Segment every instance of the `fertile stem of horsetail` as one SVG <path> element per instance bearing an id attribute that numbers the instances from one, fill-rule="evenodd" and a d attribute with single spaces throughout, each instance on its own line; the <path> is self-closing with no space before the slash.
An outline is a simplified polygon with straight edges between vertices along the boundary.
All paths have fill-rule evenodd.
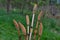
<path id="1" fill-rule="evenodd" d="M 19 40 L 21 40 L 20 32 L 18 22 L 17 24 L 16 20 L 13 20 L 15 26 L 18 31 Z"/>
<path id="2" fill-rule="evenodd" d="M 25 37 L 25 40 L 27 40 L 26 30 L 23 24 L 19 22 L 19 26 L 21 29 Z"/>
<path id="3" fill-rule="evenodd" d="M 34 35 L 33 39 L 36 40 L 36 36 L 38 27 L 38 20 L 36 26 L 36 27 L 34 31 Z"/>
<path id="4" fill-rule="evenodd" d="M 30 31 L 30 35 L 29 40 L 31 40 L 33 29 L 34 18 L 36 9 L 37 9 L 37 4 L 35 4 L 33 10 L 32 22 L 31 24 Z"/>
<path id="5" fill-rule="evenodd" d="M 34 38 L 33 39 L 35 40 L 36 36 L 39 23 L 40 19 L 42 15 L 42 10 L 38 16 L 38 18 L 35 30 L 34 31 Z"/>
<path id="6" fill-rule="evenodd" d="M 39 36 L 38 40 L 40 40 L 41 34 L 42 36 L 43 26 L 41 22 L 40 25 L 39 32 Z"/>
<path id="7" fill-rule="evenodd" d="M 26 14 L 26 18 L 27 28 L 27 36 L 28 40 L 29 40 L 29 24 L 30 24 L 29 20 L 29 16 L 27 15 Z"/>
<path id="8" fill-rule="evenodd" d="M 38 21 L 40 21 L 42 14 L 43 16 L 43 11 L 41 11 L 38 16 Z"/>

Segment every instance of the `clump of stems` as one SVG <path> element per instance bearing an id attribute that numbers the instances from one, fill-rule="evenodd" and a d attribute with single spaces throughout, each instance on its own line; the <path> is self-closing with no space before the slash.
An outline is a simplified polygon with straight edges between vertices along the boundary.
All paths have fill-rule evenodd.
<path id="1" fill-rule="evenodd" d="M 34 21 L 35 13 L 37 8 L 37 4 L 35 4 L 33 10 L 33 14 L 32 19 L 31 26 L 29 26 L 30 24 L 29 16 L 27 15 L 26 14 L 26 18 L 27 30 L 26 29 L 22 23 L 21 22 L 17 23 L 16 20 L 13 20 L 14 24 L 15 25 L 17 30 L 18 30 L 18 34 L 20 38 L 18 39 L 21 40 L 20 32 L 19 28 L 19 26 L 22 31 L 24 35 L 25 39 L 26 40 L 32 40 L 32 36 L 33 28 Z M 39 37 L 38 40 L 40 40 L 41 34 L 42 36 L 43 26 L 41 20 L 41 16 L 43 15 L 43 11 L 39 11 L 41 12 L 39 13 L 37 21 L 35 30 L 34 31 L 34 35 L 33 39 L 36 40 L 36 39 L 37 34 L 36 36 L 37 32 Z M 39 31 L 39 32 L 38 33 L 38 31 Z"/>

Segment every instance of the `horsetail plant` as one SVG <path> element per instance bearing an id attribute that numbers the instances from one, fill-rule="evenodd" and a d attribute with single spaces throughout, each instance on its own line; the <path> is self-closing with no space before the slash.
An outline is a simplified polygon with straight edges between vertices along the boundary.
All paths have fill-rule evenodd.
<path id="1" fill-rule="evenodd" d="M 39 36 L 38 40 L 40 40 L 41 35 L 42 35 L 43 28 L 42 21 L 39 26 L 40 26 L 39 29 Z"/>
<path id="2" fill-rule="evenodd" d="M 24 26 L 21 22 L 19 22 L 19 26 L 21 29 L 24 35 L 26 35 L 26 30 Z"/>
<path id="3" fill-rule="evenodd" d="M 31 40 L 33 30 L 33 26 L 35 14 L 37 8 L 37 4 L 35 4 L 33 10 L 32 22 L 31 25 L 30 29 L 30 33 L 29 40 Z"/>
<path id="4" fill-rule="evenodd" d="M 37 21 L 36 27 L 34 31 L 34 35 L 33 40 L 37 40 L 35 39 L 36 37 L 38 27 L 38 23 Z"/>
<path id="5" fill-rule="evenodd" d="M 43 12 L 42 10 L 38 16 L 38 21 L 40 21 L 42 14 L 43 16 Z"/>
<path id="6" fill-rule="evenodd" d="M 17 23 L 15 19 L 14 18 L 13 22 L 18 32 L 19 40 L 21 40 L 20 32 L 18 23 Z"/>
<path id="7" fill-rule="evenodd" d="M 26 19 L 27 27 L 27 36 L 28 40 L 29 40 L 29 23 L 30 25 L 29 17 L 30 16 L 26 15 Z"/>
<path id="8" fill-rule="evenodd" d="M 21 29 L 25 37 L 25 40 L 28 40 L 26 33 L 26 30 L 23 24 L 19 22 L 19 26 Z"/>

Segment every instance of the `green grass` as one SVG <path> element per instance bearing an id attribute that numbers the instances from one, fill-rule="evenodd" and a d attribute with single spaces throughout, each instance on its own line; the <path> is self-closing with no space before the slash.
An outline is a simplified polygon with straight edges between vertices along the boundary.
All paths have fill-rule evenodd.
<path id="1" fill-rule="evenodd" d="M 15 19 L 18 23 L 20 21 L 23 25 L 24 23 L 25 29 L 26 27 L 26 22 L 25 15 L 15 14 L 19 12 L 10 12 L 13 14 L 8 15 L 7 16 L 6 11 L 0 10 L 0 15 L 1 13 L 0 18 L 0 40 L 18 40 L 18 34 L 16 29 L 13 23 L 13 19 Z M 41 40 L 60 40 L 60 25 L 59 27 L 56 23 L 58 20 L 57 19 L 44 17 L 45 18 L 41 18 L 43 25 L 43 33 L 41 37 Z M 36 14 L 35 21 L 34 26 L 35 26 L 37 18 L 37 16 Z M 23 38 L 23 34 L 21 30 L 21 35 L 23 40 L 25 40 Z M 30 17 L 30 22 L 31 20 L 31 15 Z M 38 36 L 37 35 L 37 37 L 38 37 Z"/>

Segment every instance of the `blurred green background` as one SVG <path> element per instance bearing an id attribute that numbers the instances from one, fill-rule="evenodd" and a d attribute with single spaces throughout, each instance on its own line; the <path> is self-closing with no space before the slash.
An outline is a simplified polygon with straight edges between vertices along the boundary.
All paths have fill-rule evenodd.
<path id="1" fill-rule="evenodd" d="M 35 3 L 38 4 L 38 8 L 36 12 L 36 15 L 35 15 L 34 28 L 33 29 L 35 29 L 36 23 L 37 22 L 37 18 L 40 11 L 42 10 L 44 14 L 43 14 L 44 16 L 41 17 L 42 23 L 43 24 L 43 33 L 41 37 L 41 40 L 60 40 L 60 1 L 59 0 L 53 0 L 53 1 L 52 0 L 0 0 L 0 40 L 18 40 L 18 34 L 16 29 L 13 23 L 13 19 L 15 19 L 18 22 L 20 21 L 22 24 L 24 24 L 25 27 L 26 29 L 26 19 L 25 18 L 26 15 L 29 15 L 30 18 L 30 23 L 32 19 L 32 10 L 33 10 L 33 7 Z M 22 37 L 22 40 L 25 40 L 23 39 L 24 37 L 22 31 L 20 30 L 21 31 L 21 37 Z M 36 39 L 37 40 L 38 37 L 38 35 Z M 58 19 L 57 16 L 59 16 Z M 50 7 L 51 6 L 51 8 Z M 50 10 L 50 9 L 52 9 Z M 50 8 L 50 9 L 49 8 Z M 52 11 L 51 11 L 52 10 Z M 54 15 L 53 15 L 54 14 Z M 56 17 L 56 18 L 55 18 Z"/>

